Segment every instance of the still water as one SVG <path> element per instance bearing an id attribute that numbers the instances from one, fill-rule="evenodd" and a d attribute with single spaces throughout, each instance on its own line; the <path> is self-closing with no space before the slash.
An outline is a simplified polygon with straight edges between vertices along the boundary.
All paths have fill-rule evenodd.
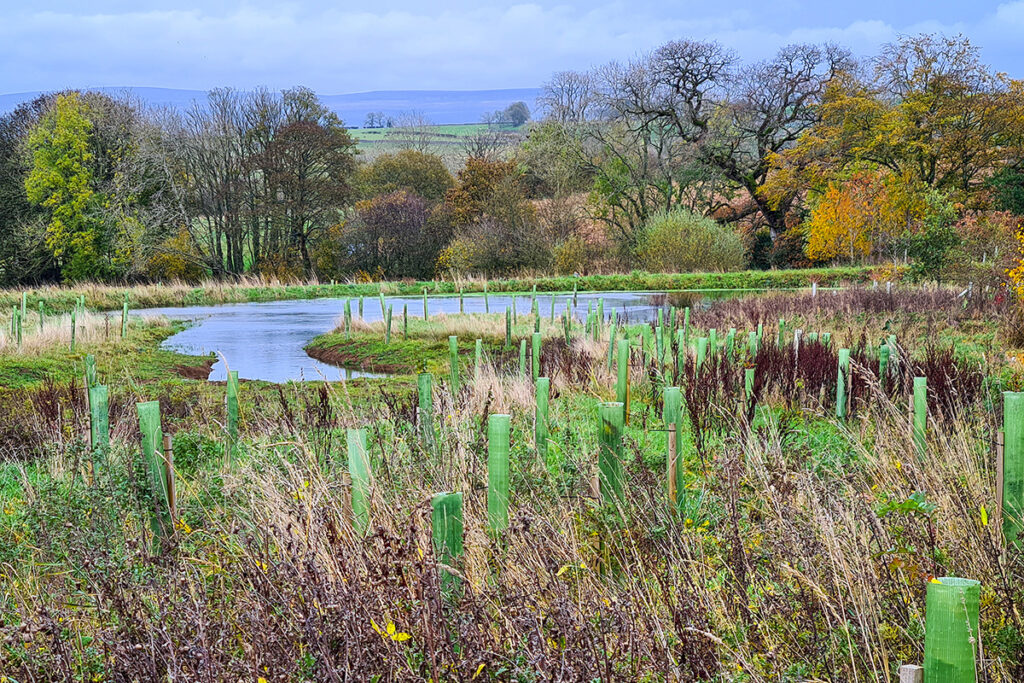
<path id="1" fill-rule="evenodd" d="M 274 382 L 336 380 L 370 376 L 374 374 L 343 369 L 317 361 L 306 354 L 303 348 L 316 336 L 337 327 L 344 310 L 344 299 L 318 299 L 143 309 L 132 313 L 144 316 L 165 316 L 170 319 L 190 321 L 189 327 L 164 341 L 164 348 L 191 355 L 218 354 L 218 359 L 209 377 L 212 381 L 224 381 L 228 368 L 239 371 L 239 378 Z M 536 295 L 541 316 L 549 316 L 553 298 L 556 317 L 568 306 L 579 320 L 586 317 L 588 306 L 603 298 L 606 318 L 616 309 L 619 320 L 638 322 L 654 318 L 659 305 L 665 305 L 665 294 L 653 292 L 578 293 L 574 307 L 572 294 Z M 531 308 L 531 295 L 489 295 L 490 313 L 501 313 L 514 304 L 517 314 L 528 314 Z M 402 306 L 407 304 L 410 317 L 423 317 L 422 296 L 386 296 L 385 305 L 393 306 L 395 319 L 400 323 Z M 430 316 L 442 313 L 459 313 L 459 296 L 427 297 Z M 378 298 L 365 296 L 363 316 L 369 323 L 383 318 Z M 484 313 L 484 298 L 478 295 L 464 297 L 465 313 Z M 723 292 L 693 292 L 695 302 L 707 296 L 718 298 Z M 353 317 L 358 315 L 357 299 L 352 299 Z"/>

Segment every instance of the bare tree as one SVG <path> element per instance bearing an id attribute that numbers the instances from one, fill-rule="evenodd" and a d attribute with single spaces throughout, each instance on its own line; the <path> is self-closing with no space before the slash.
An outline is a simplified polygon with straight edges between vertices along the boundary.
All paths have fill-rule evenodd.
<path id="1" fill-rule="evenodd" d="M 413 110 L 402 114 L 394 121 L 394 125 L 389 127 L 386 137 L 391 144 L 399 149 L 409 149 L 423 153 L 429 153 L 433 147 L 436 136 L 434 123 L 420 111 Z"/>
<path id="2" fill-rule="evenodd" d="M 554 74 L 550 80 L 542 86 L 540 95 L 536 100 L 543 109 L 546 117 L 562 123 L 581 122 L 587 119 L 597 99 L 592 74 L 578 71 L 562 71 Z"/>

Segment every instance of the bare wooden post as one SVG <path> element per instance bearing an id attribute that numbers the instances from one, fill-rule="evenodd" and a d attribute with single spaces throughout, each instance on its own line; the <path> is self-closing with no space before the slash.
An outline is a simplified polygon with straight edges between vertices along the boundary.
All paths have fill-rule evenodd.
<path id="1" fill-rule="evenodd" d="M 899 670 L 899 683 L 923 683 L 924 670 L 921 666 L 913 665 L 902 665 Z"/>
<path id="2" fill-rule="evenodd" d="M 673 505 L 677 505 L 677 492 L 676 488 L 677 466 L 676 426 L 675 422 L 670 422 L 668 426 L 668 438 L 669 442 L 668 451 L 669 466 L 668 467 L 668 485 L 669 499 Z"/>
<path id="3" fill-rule="evenodd" d="M 996 437 L 996 488 L 997 512 L 998 520 L 1001 526 L 1004 486 L 1004 431 L 998 430 Z"/>
<path id="4" fill-rule="evenodd" d="M 163 454 L 164 476 L 166 481 L 168 510 L 173 524 L 177 519 L 175 471 L 174 470 L 172 437 L 166 433 L 163 437 Z"/>

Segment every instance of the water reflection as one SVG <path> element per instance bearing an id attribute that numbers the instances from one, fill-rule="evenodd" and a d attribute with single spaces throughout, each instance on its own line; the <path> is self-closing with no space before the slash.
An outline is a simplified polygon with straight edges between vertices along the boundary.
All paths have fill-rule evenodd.
<path id="1" fill-rule="evenodd" d="M 192 355 L 219 354 L 210 376 L 212 381 L 225 380 L 227 368 L 239 371 L 240 378 L 274 382 L 336 380 L 377 375 L 365 372 L 341 369 L 309 358 L 303 347 L 316 336 L 335 328 L 344 309 L 344 299 L 337 298 L 148 309 L 135 311 L 135 315 L 162 315 L 172 319 L 192 321 L 193 325 L 163 342 L 164 348 Z M 639 322 L 655 318 L 658 307 L 669 305 L 669 295 L 659 292 L 608 292 L 579 294 L 574 298 L 572 294 L 537 294 L 538 309 L 542 316 L 560 316 L 568 306 L 577 319 L 585 318 L 590 305 L 596 309 L 597 301 L 603 298 L 606 318 L 615 310 L 620 321 Z M 489 295 L 487 305 L 482 295 L 464 296 L 462 307 L 465 313 L 502 313 L 512 305 L 518 314 L 528 314 L 532 306 L 532 294 L 519 295 Z M 409 317 L 423 317 L 423 299 L 416 296 L 386 296 L 385 306 L 393 306 L 394 315 L 399 321 L 403 306 L 408 306 Z M 459 296 L 428 297 L 428 309 L 431 316 L 442 313 L 453 314 L 460 312 Z M 371 323 L 383 318 L 378 297 L 364 297 L 363 318 Z M 695 298 L 682 305 L 693 305 L 704 299 L 742 294 L 738 291 L 688 292 Z M 353 315 L 358 314 L 357 298 L 352 298 Z"/>

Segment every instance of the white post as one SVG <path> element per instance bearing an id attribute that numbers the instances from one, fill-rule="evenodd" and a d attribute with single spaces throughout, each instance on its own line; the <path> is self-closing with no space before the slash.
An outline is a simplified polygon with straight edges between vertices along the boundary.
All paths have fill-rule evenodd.
<path id="1" fill-rule="evenodd" d="M 924 670 L 921 666 L 913 665 L 902 665 L 899 670 L 899 683 L 923 683 L 923 678 Z"/>

